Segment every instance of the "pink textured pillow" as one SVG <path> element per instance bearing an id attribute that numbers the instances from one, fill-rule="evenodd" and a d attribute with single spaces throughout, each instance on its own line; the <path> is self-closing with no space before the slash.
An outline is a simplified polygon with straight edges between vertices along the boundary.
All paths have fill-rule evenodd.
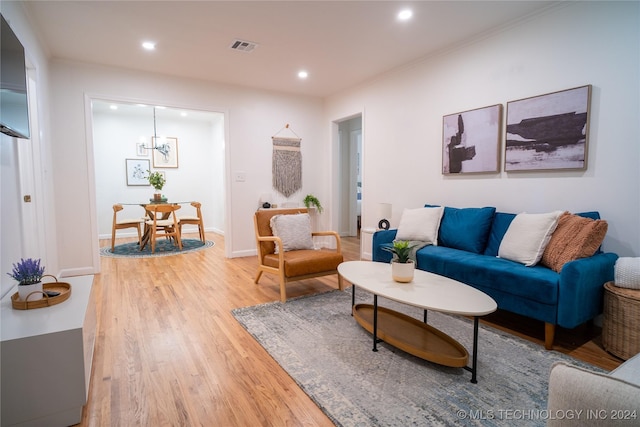
<path id="1" fill-rule="evenodd" d="M 598 248 L 602 243 L 608 228 L 607 222 L 603 220 L 594 220 L 566 212 L 559 218 L 557 227 L 552 236 L 542 256 L 541 263 L 555 271 L 560 272 L 564 264 L 577 259 L 589 257 L 595 254 Z"/>

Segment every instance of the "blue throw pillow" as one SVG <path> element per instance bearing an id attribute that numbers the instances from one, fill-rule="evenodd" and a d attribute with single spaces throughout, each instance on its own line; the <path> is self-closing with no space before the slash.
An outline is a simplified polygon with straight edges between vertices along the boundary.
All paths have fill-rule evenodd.
<path id="1" fill-rule="evenodd" d="M 486 245 L 496 209 L 494 207 L 472 208 L 459 208 L 445 207 L 439 230 L 438 241 L 438 245 L 463 250 L 474 253 L 483 253 Z"/>
<path id="2" fill-rule="evenodd" d="M 496 212 L 493 219 L 493 224 L 488 239 L 487 245 L 484 254 L 490 256 L 497 256 L 501 242 L 516 214 L 508 213 Z"/>

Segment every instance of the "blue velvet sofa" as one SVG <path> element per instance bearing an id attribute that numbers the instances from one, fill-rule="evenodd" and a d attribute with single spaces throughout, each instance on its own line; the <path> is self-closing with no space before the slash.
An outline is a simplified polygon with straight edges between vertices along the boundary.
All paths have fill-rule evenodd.
<path id="1" fill-rule="evenodd" d="M 556 325 L 571 329 L 602 314 L 604 283 L 614 280 L 614 266 L 618 256 L 612 253 L 603 253 L 600 248 L 593 256 L 572 261 L 563 265 L 559 273 L 540 264 L 529 267 L 497 256 L 501 242 L 516 214 L 496 212 L 493 207 L 460 209 L 445 207 L 439 227 L 437 246 L 431 245 L 423 247 L 416 252 L 416 268 L 445 276 L 472 286 L 491 296 L 498 303 L 498 308 L 545 322 L 545 348 L 552 349 Z M 395 238 L 397 229 L 376 231 L 373 237 L 372 258 L 378 262 L 390 262 L 392 255 L 381 247 L 390 245 Z M 593 219 L 600 219 L 599 212 L 585 212 L 578 215 Z"/>

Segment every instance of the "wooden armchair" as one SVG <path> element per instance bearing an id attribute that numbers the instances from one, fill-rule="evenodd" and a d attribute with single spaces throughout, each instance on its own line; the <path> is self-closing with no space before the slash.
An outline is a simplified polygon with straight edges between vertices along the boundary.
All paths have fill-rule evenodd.
<path id="1" fill-rule="evenodd" d="M 341 242 L 338 233 L 333 231 L 313 232 L 311 236 L 333 236 L 336 241 L 336 249 L 302 249 L 285 251 L 285 246 L 282 239 L 274 235 L 270 224 L 271 218 L 277 215 L 290 215 L 304 213 L 308 213 L 307 209 L 302 208 L 298 209 L 276 209 L 260 210 L 255 213 L 254 220 L 258 257 L 258 271 L 255 280 L 256 285 L 264 272 L 277 275 L 279 279 L 281 301 L 286 303 L 286 283 L 294 281 L 329 275 L 336 274 L 338 265 L 343 262 L 343 256 L 341 252 Z M 344 289 L 342 278 L 338 274 L 338 283 L 340 291 Z"/>

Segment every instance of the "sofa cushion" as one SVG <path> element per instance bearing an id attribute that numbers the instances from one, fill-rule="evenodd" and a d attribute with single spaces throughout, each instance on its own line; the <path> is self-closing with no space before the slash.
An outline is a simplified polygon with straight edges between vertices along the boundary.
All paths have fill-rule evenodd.
<path id="1" fill-rule="evenodd" d="M 475 254 L 465 251 L 439 246 L 426 246 L 416 253 L 417 264 L 418 268 L 448 277 L 472 285 L 485 291 L 492 289 L 549 305 L 555 305 L 558 301 L 558 286 L 560 275 L 545 267 L 539 266 L 527 267 L 521 264 L 505 259 Z"/>
<path id="2" fill-rule="evenodd" d="M 310 218 L 306 212 L 301 214 L 294 214 L 276 215 L 271 218 L 270 223 L 273 235 L 281 238 L 284 252 L 296 250 L 314 249 Z M 276 245 L 275 253 L 279 252 Z"/>
<path id="3" fill-rule="evenodd" d="M 404 209 L 401 217 L 396 236 L 396 240 L 417 241 L 426 242 L 430 244 L 437 245 L 437 240 L 438 232 L 444 208 L 440 207 L 434 207 L 431 208 Z"/>
<path id="4" fill-rule="evenodd" d="M 499 257 L 522 263 L 526 266 L 532 266 L 537 264 L 540 260 L 553 232 L 556 228 L 558 220 L 563 211 L 555 211 L 550 213 L 536 214 L 521 213 L 517 215 L 511 223 L 501 242 L 498 254 Z"/>
<path id="5" fill-rule="evenodd" d="M 492 224 L 484 254 L 490 256 L 498 256 L 499 247 L 502 240 L 509 227 L 510 224 L 516 216 L 516 214 L 510 213 L 496 212 L 494 215 Z"/>
<path id="6" fill-rule="evenodd" d="M 438 245 L 463 250 L 479 254 L 483 252 L 485 248 L 493 220 L 496 209 L 494 207 L 472 208 L 459 208 L 445 207 L 439 230 L 438 239 Z"/>
<path id="7" fill-rule="evenodd" d="M 589 257 L 595 254 L 602 242 L 606 234 L 608 226 L 606 221 L 591 219 L 566 212 L 558 219 L 558 224 L 550 239 L 541 259 L 541 264 L 559 272 L 566 263 L 577 259 Z"/>

